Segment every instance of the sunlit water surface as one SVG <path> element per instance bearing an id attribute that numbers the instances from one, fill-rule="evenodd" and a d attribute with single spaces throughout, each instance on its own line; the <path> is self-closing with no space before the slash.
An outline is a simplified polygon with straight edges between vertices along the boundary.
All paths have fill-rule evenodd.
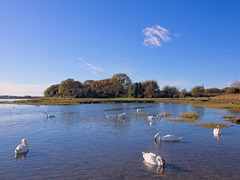
<path id="1" fill-rule="evenodd" d="M 198 112 L 200 116 L 199 122 L 223 122 L 230 125 L 231 123 L 226 122 L 222 119 L 222 115 L 228 115 L 233 114 L 225 110 L 220 110 L 184 105 L 162 104 L 83 104 L 85 105 L 67 106 L 40 106 L 18 105 L 0 105 L 0 179 L 160 179 L 240 179 L 240 125 L 235 125 L 227 129 L 222 130 L 222 134 L 219 139 L 213 136 L 212 129 L 197 127 L 192 124 L 171 122 L 165 119 L 158 121 L 153 121 L 151 127 L 146 115 L 135 115 L 130 113 L 135 113 L 137 108 L 141 108 L 143 112 L 147 112 L 151 115 L 156 115 L 165 111 L 172 113 L 171 118 L 183 112 Z M 142 153 L 143 152 L 152 152 L 162 156 L 166 162 L 166 166 L 164 169 L 149 165 L 143 162 Z M 155 144 L 153 137 L 158 132 L 165 134 L 173 134 L 183 138 L 181 142 L 175 143 L 167 143 Z M 22 157 L 15 159 L 14 152 L 17 145 L 20 144 L 22 138 L 26 138 L 29 145 L 30 149 L 26 157 Z M 105 113 L 112 114 L 116 114 L 126 112 L 127 120 L 105 119 Z M 45 119 L 44 112 L 55 115 L 55 118 Z"/>

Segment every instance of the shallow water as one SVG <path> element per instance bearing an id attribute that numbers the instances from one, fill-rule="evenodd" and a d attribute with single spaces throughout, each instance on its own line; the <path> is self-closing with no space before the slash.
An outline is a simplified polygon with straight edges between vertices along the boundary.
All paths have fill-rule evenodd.
<path id="1" fill-rule="evenodd" d="M 158 121 L 154 121 L 151 127 L 145 115 L 135 115 L 130 113 L 135 113 L 137 108 L 141 108 L 143 112 L 147 112 L 151 115 L 156 115 L 164 111 L 171 112 L 173 117 L 184 112 L 198 112 L 200 116 L 199 122 L 223 122 L 230 125 L 231 123 L 223 121 L 222 115 L 235 115 L 225 110 L 221 110 L 190 106 L 186 105 L 162 104 L 83 104 L 85 105 L 67 106 L 40 106 L 18 105 L 0 105 L 0 179 L 112 179 L 229 179 L 240 179 L 239 165 L 240 159 L 240 125 L 235 125 L 227 129 L 222 130 L 222 135 L 218 138 L 213 136 L 212 129 L 203 128 L 194 126 L 192 124 L 171 122 L 164 119 Z M 166 166 L 164 169 L 155 167 L 143 162 L 142 153 L 143 152 L 152 152 L 162 156 L 166 162 Z M 180 143 L 167 143 L 155 144 L 153 137 L 158 132 L 165 134 L 172 134 L 183 137 Z M 14 150 L 18 144 L 20 144 L 22 138 L 26 138 L 31 149 L 26 156 L 15 159 Z M 105 113 L 115 115 L 126 111 L 127 120 L 113 119 L 105 119 Z M 46 119 L 43 113 L 55 114 L 56 118 Z"/>

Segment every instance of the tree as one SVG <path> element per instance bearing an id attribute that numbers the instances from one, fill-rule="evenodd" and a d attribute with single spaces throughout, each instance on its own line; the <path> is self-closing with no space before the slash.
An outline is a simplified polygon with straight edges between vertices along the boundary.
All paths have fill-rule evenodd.
<path id="1" fill-rule="evenodd" d="M 146 81 L 142 83 L 144 93 L 144 97 L 147 98 L 155 98 L 160 97 L 160 90 L 157 82 L 153 80 L 151 81 Z"/>
<path id="2" fill-rule="evenodd" d="M 143 96 L 143 88 L 141 82 L 137 83 L 135 83 L 130 86 L 128 94 L 129 97 L 138 98 L 144 97 Z"/>
<path id="3" fill-rule="evenodd" d="M 112 92 L 114 95 L 114 97 L 127 97 L 128 90 L 130 85 L 131 85 L 131 79 L 125 74 L 119 73 L 121 74 L 117 74 L 113 76 L 110 80 L 111 88 Z"/>
<path id="4" fill-rule="evenodd" d="M 59 95 L 63 96 L 64 97 L 79 97 L 79 94 L 82 87 L 82 83 L 78 81 L 73 80 L 75 79 L 70 79 L 70 78 L 66 80 L 61 82 L 59 89 Z"/>
<path id="5" fill-rule="evenodd" d="M 236 80 L 235 81 L 231 83 L 231 87 L 237 88 L 240 89 L 240 81 Z"/>
<path id="6" fill-rule="evenodd" d="M 46 97 L 51 97 L 58 96 L 59 92 L 58 94 L 59 86 L 59 84 L 55 84 L 57 85 L 52 85 L 48 88 L 45 90 L 44 95 Z"/>
<path id="7" fill-rule="evenodd" d="M 178 93 L 178 95 L 180 98 L 184 98 L 188 96 L 189 96 L 189 94 L 186 89 L 184 89 Z"/>
<path id="8" fill-rule="evenodd" d="M 175 86 L 171 86 L 167 85 L 165 86 L 164 86 L 162 91 L 163 97 L 169 98 L 173 98 L 177 97 L 179 92 L 177 88 Z"/>
<path id="9" fill-rule="evenodd" d="M 221 92 L 221 90 L 217 88 L 208 88 L 210 89 L 205 89 L 204 92 L 204 94 L 208 95 L 211 94 L 217 94 Z"/>
<path id="10" fill-rule="evenodd" d="M 199 97 L 203 95 L 204 91 L 204 87 L 202 86 L 195 86 L 191 91 L 191 95 L 195 97 Z"/>

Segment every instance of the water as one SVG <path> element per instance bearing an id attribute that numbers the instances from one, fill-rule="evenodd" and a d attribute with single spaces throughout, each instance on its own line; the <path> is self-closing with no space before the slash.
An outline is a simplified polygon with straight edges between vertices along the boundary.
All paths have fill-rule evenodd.
<path id="1" fill-rule="evenodd" d="M 239 165 L 240 159 L 240 125 L 235 125 L 228 129 L 222 130 L 223 134 L 220 136 L 220 140 L 212 135 L 212 129 L 197 127 L 187 123 L 181 123 L 171 122 L 163 119 L 159 121 L 154 121 L 151 127 L 145 115 L 131 115 L 130 113 L 135 113 L 137 108 L 141 108 L 143 112 L 148 112 L 152 115 L 156 115 L 164 111 L 171 112 L 173 117 L 184 112 L 198 112 L 200 116 L 199 122 L 223 122 L 227 124 L 232 124 L 222 120 L 222 115 L 235 115 L 225 110 L 221 110 L 190 106 L 186 105 L 162 104 L 83 104 L 85 105 L 67 106 L 40 106 L 18 105 L 0 105 L 0 179 L 112 179 L 229 179 L 240 179 L 240 169 Z M 143 152 L 152 152 L 162 156 L 166 162 L 166 168 L 159 168 L 152 166 L 143 162 L 142 153 Z M 173 134 L 183 138 L 180 143 L 167 143 L 155 144 L 153 138 L 157 132 L 163 134 Z M 29 145 L 30 149 L 26 157 L 21 157 L 15 160 L 14 151 L 17 145 L 20 144 L 22 138 L 26 138 Z M 127 120 L 105 119 L 104 113 L 113 114 L 117 114 L 122 112 L 126 112 Z M 43 113 L 55 114 L 56 118 L 46 119 Z"/>

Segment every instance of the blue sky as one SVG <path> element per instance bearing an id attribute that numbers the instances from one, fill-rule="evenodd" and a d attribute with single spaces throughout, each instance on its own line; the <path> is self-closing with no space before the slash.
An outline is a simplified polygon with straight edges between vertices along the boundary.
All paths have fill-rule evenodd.
<path id="1" fill-rule="evenodd" d="M 9 1 L 0 0 L 0 62 L 1 66 L 0 77 L 0 95 L 6 94 L 13 95 L 43 95 L 43 91 L 52 84 L 57 84 L 70 77 L 82 82 L 86 80 L 97 80 L 109 78 L 118 73 L 125 73 L 135 82 L 141 82 L 147 80 L 157 80 L 161 89 L 165 85 L 173 85 L 181 89 L 185 88 L 189 90 L 195 86 L 202 85 L 206 88 L 216 87 L 221 88 L 228 86 L 235 80 L 239 80 L 240 54 L 240 10 L 240 1 L 235 0 L 201 0 L 197 1 L 187 0 L 164 1 L 158 0 L 115 0 L 91 0 L 87 1 L 75 0 L 68 1 L 62 0 L 43 0 L 39 1 L 25 0 L 13 0 Z"/>

